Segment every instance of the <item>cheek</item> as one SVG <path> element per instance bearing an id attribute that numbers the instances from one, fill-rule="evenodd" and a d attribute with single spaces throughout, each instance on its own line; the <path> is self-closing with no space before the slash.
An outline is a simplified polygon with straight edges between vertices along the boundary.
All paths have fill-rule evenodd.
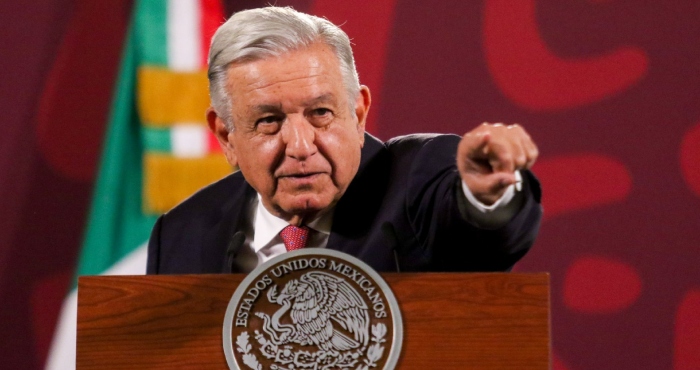
<path id="1" fill-rule="evenodd" d="M 355 175 L 359 166 L 361 153 L 361 145 L 356 132 L 348 130 L 344 130 L 342 135 L 333 135 L 327 142 L 328 156 L 334 168 L 334 180 L 340 188 L 345 188 Z"/>
<path id="2" fill-rule="evenodd" d="M 275 143 L 268 140 L 257 140 L 255 141 L 251 141 L 247 147 L 247 153 L 250 161 L 261 164 L 269 162 L 273 158 L 274 158 L 278 150 L 278 148 Z"/>
<path id="3" fill-rule="evenodd" d="M 250 140 L 244 145 L 237 147 L 240 148 L 238 158 L 239 166 L 246 177 L 257 183 L 252 185 L 261 185 L 262 182 L 268 182 L 272 181 L 272 174 L 281 152 L 280 145 L 274 140 Z"/>
<path id="4" fill-rule="evenodd" d="M 350 183 L 356 174 L 359 167 L 360 161 L 361 151 L 359 147 L 347 150 L 344 154 L 348 159 L 345 164 L 343 170 L 343 175 L 345 178 L 346 186 Z"/>

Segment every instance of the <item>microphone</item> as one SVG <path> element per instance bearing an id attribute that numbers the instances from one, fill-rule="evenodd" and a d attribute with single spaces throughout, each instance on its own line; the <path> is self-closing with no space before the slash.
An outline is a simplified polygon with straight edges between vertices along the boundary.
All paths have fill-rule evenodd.
<path id="1" fill-rule="evenodd" d="M 394 227 L 393 224 L 387 221 L 381 225 L 381 230 L 387 240 L 389 245 L 393 252 L 397 272 L 401 272 L 400 264 L 399 260 L 398 251 L 400 246 L 398 236 Z"/>
<path id="2" fill-rule="evenodd" d="M 238 231 L 233 235 L 228 244 L 227 250 L 226 255 L 227 253 L 227 265 L 229 268 L 229 272 L 232 273 L 234 269 L 234 264 L 235 258 L 238 252 L 244 243 L 245 241 L 245 235 L 242 231 Z"/>

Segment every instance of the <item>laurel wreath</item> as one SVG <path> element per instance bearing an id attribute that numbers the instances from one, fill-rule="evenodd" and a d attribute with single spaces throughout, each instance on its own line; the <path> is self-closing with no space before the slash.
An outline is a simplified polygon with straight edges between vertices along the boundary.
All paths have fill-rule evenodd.
<path id="1" fill-rule="evenodd" d="M 382 358 L 384 350 L 384 346 L 381 344 L 386 342 L 385 338 L 387 331 L 386 325 L 379 323 L 371 326 L 371 331 L 372 335 L 371 342 L 374 342 L 369 347 L 367 351 L 366 357 L 363 361 L 365 365 L 359 365 L 356 370 L 368 370 L 377 366 L 377 362 Z M 251 353 L 252 347 L 249 341 L 250 335 L 245 331 L 238 335 L 236 342 L 237 346 L 237 351 L 243 354 L 242 359 L 244 364 L 253 370 L 263 370 L 262 366 L 258 361 L 255 355 Z"/>
<path id="2" fill-rule="evenodd" d="M 236 343 L 238 347 L 237 351 L 243 354 L 242 358 L 245 365 L 254 370 L 262 370 L 262 365 L 258 361 L 254 354 L 249 353 L 253 347 L 248 343 L 249 336 L 248 332 L 243 331 L 237 338 Z"/>
<path id="3" fill-rule="evenodd" d="M 366 365 L 360 365 L 356 370 L 367 370 L 371 367 L 376 367 L 376 363 L 382 358 L 383 354 L 384 348 L 381 344 L 387 341 L 384 338 L 387 332 L 387 329 L 385 325 L 381 323 L 379 323 L 371 327 L 372 336 L 371 341 L 375 343 L 369 346 L 367 353 L 367 358 L 363 360 Z"/>

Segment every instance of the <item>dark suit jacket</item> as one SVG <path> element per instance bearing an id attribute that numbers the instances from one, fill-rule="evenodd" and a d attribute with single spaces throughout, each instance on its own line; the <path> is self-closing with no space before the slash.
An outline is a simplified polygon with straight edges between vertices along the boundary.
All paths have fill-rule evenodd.
<path id="1" fill-rule="evenodd" d="M 396 271 L 397 261 L 402 271 L 501 271 L 510 269 L 530 248 L 537 234 L 541 217 L 539 183 L 529 171 L 523 171 L 524 185 L 521 209 L 506 225 L 493 230 L 478 227 L 463 210 L 464 203 L 460 179 L 455 163 L 456 148 L 460 138 L 453 135 L 412 135 L 396 138 L 384 143 L 367 134 L 359 171 L 336 207 L 327 247 L 348 253 L 364 261 L 378 271 Z M 158 219 L 150 238 L 147 273 L 155 274 L 219 273 L 228 272 L 227 247 L 233 234 L 242 228 L 248 204 L 257 194 L 238 171 L 201 190 Z M 388 224 L 395 232 L 385 232 Z"/>

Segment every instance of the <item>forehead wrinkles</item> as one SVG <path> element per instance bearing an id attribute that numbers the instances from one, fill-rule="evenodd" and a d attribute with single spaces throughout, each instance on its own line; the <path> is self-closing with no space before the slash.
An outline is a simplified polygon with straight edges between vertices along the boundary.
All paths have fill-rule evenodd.
<path id="1" fill-rule="evenodd" d="M 280 56 L 230 66 L 229 77 L 233 74 L 237 74 L 239 78 L 246 82 L 244 88 L 250 90 L 263 88 L 280 83 L 291 82 L 302 79 L 318 77 L 325 74 L 333 74 L 332 69 L 333 65 L 329 66 L 328 56 L 321 52 L 310 52 L 305 50 L 288 53 Z"/>
<path id="2" fill-rule="evenodd" d="M 244 71 L 235 71 L 242 72 L 247 76 L 242 76 L 237 73 L 232 73 L 230 80 L 233 106 L 244 103 L 247 107 L 261 105 L 280 105 L 286 104 L 303 105 L 308 101 L 334 92 L 333 83 L 325 73 L 306 73 L 301 76 L 299 72 L 292 74 L 267 76 L 260 78 L 254 78 L 255 74 Z"/>
<path id="3" fill-rule="evenodd" d="M 309 89 L 315 93 L 320 89 L 327 88 L 328 84 L 324 80 L 324 76 L 320 74 L 297 77 L 292 77 L 285 79 L 276 79 L 275 81 L 263 80 L 247 84 L 244 94 L 254 95 L 258 93 L 262 95 L 280 93 L 298 94 L 305 91 L 304 89 Z"/>

